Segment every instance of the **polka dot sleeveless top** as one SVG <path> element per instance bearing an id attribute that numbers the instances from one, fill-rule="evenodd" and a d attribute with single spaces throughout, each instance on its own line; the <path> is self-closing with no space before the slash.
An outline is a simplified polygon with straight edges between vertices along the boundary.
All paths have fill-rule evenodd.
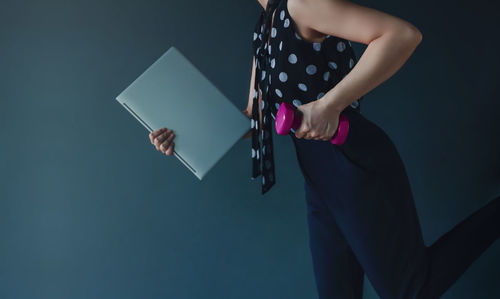
<path id="1" fill-rule="evenodd" d="M 271 7 L 271 14 L 275 11 L 272 23 L 265 24 L 265 10 L 263 10 L 255 26 L 253 34 L 253 53 L 256 59 L 256 69 L 254 81 L 252 115 L 251 119 L 252 139 L 251 155 L 252 159 L 252 180 L 262 174 L 262 185 L 261 194 L 265 194 L 276 182 L 273 151 L 272 132 L 272 124 L 281 102 L 287 102 L 296 107 L 310 102 L 319 99 L 332 88 L 353 68 L 357 61 L 351 42 L 345 39 L 329 35 L 321 42 L 311 42 L 304 39 L 299 35 L 287 8 L 287 0 L 281 0 Z M 259 113 L 258 94 L 262 94 L 262 123 L 261 134 L 259 134 Z M 360 111 L 362 96 L 346 108 Z M 295 134 L 293 128 L 289 134 Z M 269 39 L 269 44 L 265 42 Z"/>

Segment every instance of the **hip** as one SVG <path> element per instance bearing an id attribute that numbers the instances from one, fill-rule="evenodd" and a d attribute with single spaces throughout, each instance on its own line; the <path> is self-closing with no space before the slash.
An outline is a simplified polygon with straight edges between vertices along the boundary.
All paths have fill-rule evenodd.
<path id="1" fill-rule="evenodd" d="M 343 145 L 335 145 L 328 141 L 298 138 L 294 134 L 290 134 L 294 145 L 299 166 L 304 177 L 308 183 L 329 185 L 332 179 L 350 177 L 360 180 L 369 180 L 372 176 L 383 175 L 397 175 L 405 171 L 401 158 L 393 142 L 382 128 L 354 109 L 346 109 L 342 112 L 349 121 L 349 132 Z"/>

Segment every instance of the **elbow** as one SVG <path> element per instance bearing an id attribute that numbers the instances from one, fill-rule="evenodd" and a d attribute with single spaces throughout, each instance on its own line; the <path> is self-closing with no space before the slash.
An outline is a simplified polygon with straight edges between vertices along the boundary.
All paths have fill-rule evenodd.
<path id="1" fill-rule="evenodd" d="M 404 25 L 406 26 L 402 26 L 400 33 L 401 38 L 413 45 L 416 46 L 421 43 L 423 35 L 422 34 L 415 26 L 409 23 L 408 23 Z"/>
<path id="2" fill-rule="evenodd" d="M 423 35 L 414 25 L 406 21 L 402 21 L 394 24 L 391 29 L 386 33 L 395 42 L 402 47 L 407 48 L 412 51 L 421 43 Z"/>
<path id="3" fill-rule="evenodd" d="M 414 28 L 410 29 L 412 33 L 411 34 L 411 40 L 414 40 L 417 45 L 421 43 L 423 36 L 423 35 L 416 27 L 412 27 Z"/>
<path id="4" fill-rule="evenodd" d="M 423 36 L 423 35 L 417 28 L 417 38 L 418 44 L 421 43 Z"/>

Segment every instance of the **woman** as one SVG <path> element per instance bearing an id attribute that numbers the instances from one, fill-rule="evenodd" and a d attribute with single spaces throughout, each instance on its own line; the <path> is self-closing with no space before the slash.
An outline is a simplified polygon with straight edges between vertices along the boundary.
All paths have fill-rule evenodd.
<path id="1" fill-rule="evenodd" d="M 310 245 L 317 288 L 320 298 L 362 298 L 363 276 L 365 272 L 380 298 L 438 298 L 457 280 L 476 258 L 500 236 L 500 197 L 495 198 L 460 223 L 429 247 L 424 244 L 408 178 L 403 163 L 395 146 L 383 130 L 360 113 L 361 101 L 364 95 L 394 74 L 408 58 L 422 40 L 422 35 L 414 26 L 399 18 L 343 0 L 258 0 L 264 9 L 253 31 L 253 65 L 248 107 L 243 111 L 251 120 L 251 129 L 245 137 L 252 137 L 253 179 L 262 173 L 262 195 L 275 184 L 271 123 L 281 102 L 290 102 L 304 117 L 299 129 L 289 134 L 294 144 L 300 169 L 304 177 Z M 164 128 L 150 134 L 150 139 L 157 149 L 168 155 L 172 155 L 175 133 Z M 346 142 L 339 146 L 329 143 L 336 130 L 341 112 L 348 118 L 350 127 Z M 369 45 L 357 63 L 350 40 Z"/>

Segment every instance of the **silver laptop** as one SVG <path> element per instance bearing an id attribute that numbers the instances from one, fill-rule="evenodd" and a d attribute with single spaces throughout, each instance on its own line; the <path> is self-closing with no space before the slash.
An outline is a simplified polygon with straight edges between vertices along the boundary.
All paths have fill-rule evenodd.
<path id="1" fill-rule="evenodd" d="M 250 128 L 250 119 L 237 107 L 192 64 L 178 49 L 172 46 L 155 62 L 116 98 L 149 132 L 164 127 L 173 130 L 176 135 L 175 140 L 174 155 L 191 171 L 201 180 L 208 172 Z"/>

